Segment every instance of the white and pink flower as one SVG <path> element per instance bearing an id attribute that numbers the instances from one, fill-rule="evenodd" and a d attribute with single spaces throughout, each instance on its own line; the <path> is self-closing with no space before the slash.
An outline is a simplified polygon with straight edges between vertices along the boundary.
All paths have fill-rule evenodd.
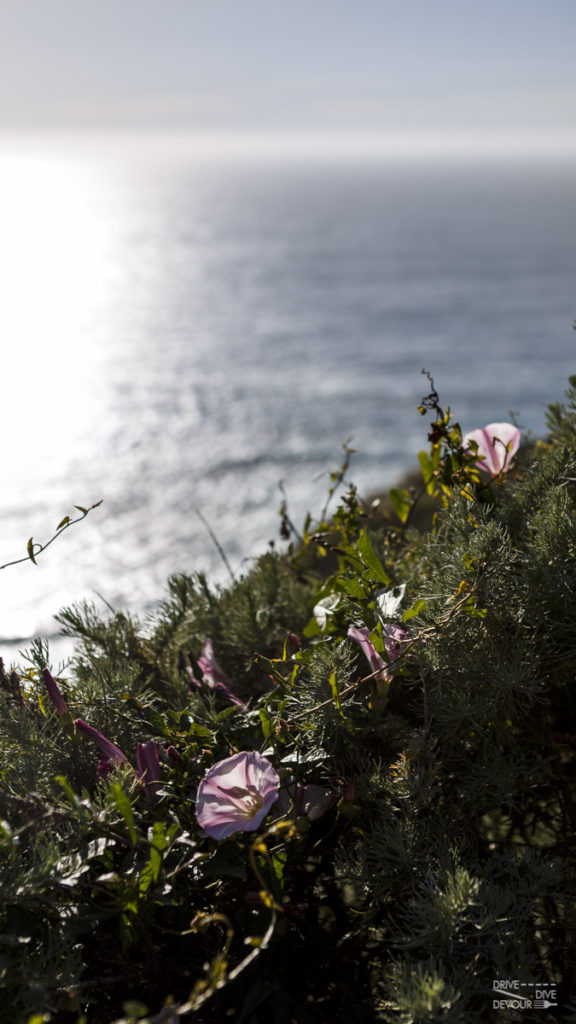
<path id="1" fill-rule="evenodd" d="M 199 823 L 208 835 L 215 839 L 224 839 L 238 831 L 256 831 L 278 798 L 280 779 L 271 762 L 255 751 L 237 753 L 214 765 L 199 784 L 196 801 L 196 816 Z"/>
<path id="2" fill-rule="evenodd" d="M 486 472 L 492 477 L 496 477 L 508 471 L 512 459 L 519 447 L 521 435 L 521 431 L 511 423 L 491 423 L 485 427 L 471 431 L 463 437 L 462 445 L 466 452 L 471 450 L 471 442 L 476 444 L 479 458 L 475 465 Z"/>

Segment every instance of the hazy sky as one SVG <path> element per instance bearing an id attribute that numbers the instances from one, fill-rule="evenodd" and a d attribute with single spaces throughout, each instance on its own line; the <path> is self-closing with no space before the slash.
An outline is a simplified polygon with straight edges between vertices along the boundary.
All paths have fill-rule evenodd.
<path id="1" fill-rule="evenodd" d="M 127 128 L 256 131 L 384 131 L 388 130 L 546 133 L 573 137 L 576 120 L 576 0 L 0 0 L 0 128 Z"/>

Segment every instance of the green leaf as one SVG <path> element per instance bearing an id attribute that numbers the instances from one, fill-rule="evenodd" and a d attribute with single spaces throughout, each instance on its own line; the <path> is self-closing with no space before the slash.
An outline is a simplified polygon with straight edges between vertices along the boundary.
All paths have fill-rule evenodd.
<path id="1" fill-rule="evenodd" d="M 390 578 L 380 560 L 373 550 L 369 537 L 363 530 L 358 538 L 357 547 L 358 553 L 360 554 L 362 561 L 370 571 L 371 578 L 384 583 L 390 583 Z"/>
<path id="2" fill-rule="evenodd" d="M 33 563 L 37 565 L 34 553 L 34 549 L 35 545 L 34 544 L 32 536 L 27 543 L 27 550 L 28 556 Z"/>
<path id="3" fill-rule="evenodd" d="M 433 496 L 436 490 L 434 474 L 434 465 L 427 452 L 424 450 L 419 452 L 418 459 L 428 494 Z"/>
<path id="4" fill-rule="evenodd" d="M 55 780 L 60 784 L 72 806 L 76 807 L 80 804 L 80 800 L 66 777 L 61 775 L 55 776 Z"/>
<path id="5" fill-rule="evenodd" d="M 90 510 L 82 506 L 76 505 L 74 505 L 75 508 L 80 511 L 83 515 L 87 515 L 89 511 Z"/>
<path id="6" fill-rule="evenodd" d="M 414 617 L 418 616 L 423 610 L 427 609 L 428 605 L 426 601 L 422 599 L 420 599 L 410 608 L 405 611 L 402 618 L 402 622 L 406 622 Z"/>
<path id="7" fill-rule="evenodd" d="M 341 712 L 341 705 L 339 692 L 337 682 L 336 673 L 337 672 L 333 671 L 330 676 L 329 680 L 332 693 L 337 709 Z"/>
<path id="8" fill-rule="evenodd" d="M 360 582 L 357 578 L 341 576 L 336 580 L 334 582 L 334 586 L 337 591 L 348 595 L 355 598 L 364 599 L 367 595 L 367 587 Z"/>
<path id="9" fill-rule="evenodd" d="M 302 631 L 304 637 L 309 638 L 317 635 L 321 633 L 321 630 L 316 619 L 312 618 L 304 628 Z"/>
<path id="10" fill-rule="evenodd" d="M 122 1004 L 123 1011 L 128 1019 L 129 1024 L 136 1022 L 148 1013 L 148 1007 L 137 1000 L 128 1000 Z"/>
<path id="11" fill-rule="evenodd" d="M 287 858 L 287 849 L 281 849 L 272 855 L 272 864 L 276 878 L 282 884 Z"/>
<path id="12" fill-rule="evenodd" d="M 70 522 L 70 518 L 69 516 L 65 516 L 60 522 L 57 527 L 57 531 L 59 531 L 60 530 Z"/>
<path id="13" fill-rule="evenodd" d="M 259 717 L 261 724 L 262 732 L 265 739 L 268 739 L 272 730 L 272 721 L 266 708 L 260 708 L 259 711 Z"/>
<path id="14" fill-rule="evenodd" d="M 411 498 L 409 492 L 406 490 L 401 490 L 394 488 L 390 490 L 389 495 L 395 511 L 401 523 L 405 523 L 409 516 L 412 504 Z"/>
<path id="15" fill-rule="evenodd" d="M 119 783 L 110 783 L 110 791 L 116 807 L 127 825 L 132 845 L 136 845 L 137 839 L 133 812 L 131 804 L 129 799 Z"/>

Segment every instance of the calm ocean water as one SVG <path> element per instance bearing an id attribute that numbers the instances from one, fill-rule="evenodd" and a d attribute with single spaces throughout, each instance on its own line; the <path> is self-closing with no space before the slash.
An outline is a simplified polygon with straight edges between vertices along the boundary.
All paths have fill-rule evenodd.
<path id="1" fill-rule="evenodd" d="M 425 423 L 415 409 L 427 386 L 420 369 L 427 367 L 466 431 L 516 412 L 521 426 L 542 433 L 545 405 L 562 396 L 568 374 L 575 371 L 573 321 L 576 315 L 575 166 L 543 160 L 266 160 L 200 159 L 187 150 L 127 158 L 101 147 L 71 154 L 43 152 L 6 143 L 0 151 L 3 295 L 0 310 L 3 345 L 3 493 L 0 505 L 0 562 L 25 554 L 27 539 L 46 540 L 63 516 L 102 498 L 103 505 L 32 564 L 6 569 L 0 574 L 1 651 L 7 659 L 32 636 L 57 633 L 53 613 L 83 598 L 144 614 L 161 597 L 168 574 L 205 568 L 215 580 L 225 579 L 225 569 L 199 515 L 205 516 L 238 573 L 277 535 L 282 481 L 294 520 L 322 507 L 329 472 L 341 462 L 341 442 L 352 436 L 357 453 L 349 476 L 364 493 L 393 483 L 425 444 Z"/>

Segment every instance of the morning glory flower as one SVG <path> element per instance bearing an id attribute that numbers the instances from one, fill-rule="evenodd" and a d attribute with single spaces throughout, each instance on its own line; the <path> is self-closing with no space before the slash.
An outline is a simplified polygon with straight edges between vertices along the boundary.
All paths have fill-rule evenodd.
<path id="1" fill-rule="evenodd" d="M 477 453 L 480 458 L 475 465 L 493 477 L 497 477 L 508 470 L 512 459 L 519 447 L 521 434 L 520 429 L 509 423 L 492 423 L 483 428 L 474 430 L 465 435 L 462 442 L 462 446 L 466 451 L 470 450 L 470 443 L 475 442 L 477 446 Z"/>
<path id="2" fill-rule="evenodd" d="M 61 693 L 57 684 L 47 667 L 42 669 L 42 675 L 51 701 L 60 719 L 65 720 L 71 723 L 72 719 L 69 707 L 65 699 Z"/>
<path id="3" fill-rule="evenodd" d="M 402 653 L 403 645 L 408 635 L 407 631 L 400 626 L 392 623 L 384 623 L 382 629 L 386 653 L 390 662 L 394 662 Z"/>
<path id="4" fill-rule="evenodd" d="M 328 618 L 333 615 L 340 603 L 340 597 L 336 594 L 331 594 L 321 600 L 313 607 L 313 615 L 322 631 L 326 629 Z"/>
<path id="5" fill-rule="evenodd" d="M 158 745 L 154 740 L 150 740 L 145 743 L 138 743 L 136 746 L 136 761 L 138 774 L 144 784 L 144 791 L 148 800 L 152 801 L 155 797 L 162 784 L 160 770 Z"/>
<path id="6" fill-rule="evenodd" d="M 223 839 L 238 831 L 256 831 L 278 797 L 280 779 L 271 762 L 254 750 L 236 754 L 214 765 L 199 784 L 196 801 L 196 816 L 199 823 L 208 835 L 215 839 Z"/>
<path id="7" fill-rule="evenodd" d="M 366 626 L 358 627 L 350 626 L 347 633 L 348 638 L 359 644 L 369 664 L 372 673 L 376 680 L 390 681 L 390 674 L 386 664 L 370 640 L 370 632 Z"/>
<path id="8" fill-rule="evenodd" d="M 105 759 L 113 763 L 120 763 L 127 760 L 123 752 L 96 729 L 81 719 L 79 718 L 73 721 L 76 730 L 92 740 L 103 754 Z"/>
<path id="9" fill-rule="evenodd" d="M 211 690 L 220 690 L 231 702 L 240 706 L 245 707 L 244 702 L 237 697 L 230 688 L 232 681 L 224 671 L 215 657 L 213 647 L 212 639 L 207 639 L 204 644 L 201 655 L 197 660 L 203 675 L 203 680 Z"/>
<path id="10" fill-rule="evenodd" d="M 376 596 L 376 604 L 379 616 L 381 620 L 390 619 L 394 619 L 402 602 L 404 596 L 406 585 L 403 584 L 384 591 L 380 591 Z"/>

